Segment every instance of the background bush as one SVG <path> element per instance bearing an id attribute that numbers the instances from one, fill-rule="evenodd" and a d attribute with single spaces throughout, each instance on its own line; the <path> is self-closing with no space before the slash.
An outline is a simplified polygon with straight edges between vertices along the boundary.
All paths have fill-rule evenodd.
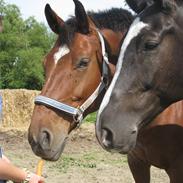
<path id="1" fill-rule="evenodd" d="M 3 15 L 3 31 L 0 35 L 0 89 L 13 88 L 39 89 L 40 90 L 43 84 L 44 80 L 44 76 L 43 72 L 42 63 L 44 56 L 50 49 L 54 42 L 55 36 L 48 30 L 46 26 L 42 23 L 37 22 L 34 17 L 30 17 L 24 21 L 21 15 L 19 8 L 15 5 L 11 4 L 7 4 L 2 0 L 0 0 L 0 14 Z"/>

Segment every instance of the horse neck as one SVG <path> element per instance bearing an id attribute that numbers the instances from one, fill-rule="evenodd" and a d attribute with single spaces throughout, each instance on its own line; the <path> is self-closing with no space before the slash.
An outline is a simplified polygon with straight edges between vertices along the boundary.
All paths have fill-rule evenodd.
<path id="1" fill-rule="evenodd" d="M 165 125 L 176 125 L 183 126 L 183 101 L 179 101 L 179 102 L 174 103 L 167 108 L 155 118 L 152 122 L 153 123 L 148 124 L 144 129 L 141 130 L 145 130 L 156 126 Z"/>
<path id="2" fill-rule="evenodd" d="M 107 45 L 109 48 L 107 51 L 107 52 L 109 59 L 109 64 L 110 62 L 109 67 L 111 72 L 112 78 L 113 76 L 115 71 L 115 67 L 117 63 L 118 59 L 118 56 L 120 51 L 121 45 L 121 41 L 123 38 L 127 30 L 125 30 L 122 32 L 115 32 L 112 30 L 108 29 L 104 29 L 102 30 L 101 31 L 101 32 L 103 35 L 107 43 Z"/>
<path id="3" fill-rule="evenodd" d="M 109 62 L 109 67 L 111 76 L 111 80 L 114 75 L 115 71 L 115 67 L 117 63 L 118 59 L 118 56 L 120 51 L 121 45 L 121 41 L 123 38 L 126 32 L 126 30 L 123 32 L 114 32 L 113 30 L 108 29 L 104 29 L 100 30 L 105 39 L 106 44 L 108 44 L 105 46 L 109 48 L 105 50 L 107 51 Z M 86 114 L 87 116 L 90 113 L 94 112 L 98 110 L 102 100 L 105 93 L 105 89 L 98 97 L 96 100 L 87 111 Z"/>

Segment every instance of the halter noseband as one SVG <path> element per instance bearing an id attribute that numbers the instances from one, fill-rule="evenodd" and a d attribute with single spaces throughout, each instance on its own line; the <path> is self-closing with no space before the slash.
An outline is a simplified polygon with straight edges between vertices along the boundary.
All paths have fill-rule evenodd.
<path id="1" fill-rule="evenodd" d="M 50 107 L 59 111 L 67 113 L 69 115 L 73 116 L 74 122 L 79 126 L 81 125 L 83 118 L 83 114 L 86 110 L 95 100 L 103 90 L 106 86 L 106 79 L 109 75 L 109 66 L 108 56 L 106 52 L 104 39 L 101 33 L 97 30 L 98 35 L 101 43 L 102 53 L 103 60 L 102 73 L 101 81 L 95 91 L 90 96 L 82 105 L 77 108 L 71 106 L 58 101 L 45 96 L 40 95 L 35 98 L 35 104 L 38 104 Z"/>

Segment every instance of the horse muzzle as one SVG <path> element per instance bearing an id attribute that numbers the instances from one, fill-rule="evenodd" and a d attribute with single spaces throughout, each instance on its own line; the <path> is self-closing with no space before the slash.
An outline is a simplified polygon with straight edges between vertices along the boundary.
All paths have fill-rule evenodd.
<path id="1" fill-rule="evenodd" d="M 30 144 L 33 151 L 36 155 L 46 160 L 53 161 L 57 161 L 62 153 L 64 149 L 66 143 L 67 137 L 67 136 L 59 138 L 59 144 L 54 142 L 54 137 L 51 132 L 50 132 L 46 129 L 42 130 L 41 131 L 37 136 L 33 135 L 35 134 L 29 133 L 28 138 L 29 144 Z M 58 141 L 57 139 L 56 141 Z"/>
<path id="2" fill-rule="evenodd" d="M 137 127 L 132 128 L 128 128 L 126 131 L 123 131 L 119 128 L 116 127 L 119 125 L 115 124 L 115 121 L 108 123 L 107 119 L 105 122 L 107 123 L 103 123 L 100 119 L 96 125 L 96 136 L 98 140 L 98 141 L 103 148 L 104 149 L 110 152 L 115 152 L 119 153 L 126 154 L 135 147 L 136 143 L 136 139 L 137 137 L 138 131 Z M 112 124 L 114 125 L 111 125 Z"/>

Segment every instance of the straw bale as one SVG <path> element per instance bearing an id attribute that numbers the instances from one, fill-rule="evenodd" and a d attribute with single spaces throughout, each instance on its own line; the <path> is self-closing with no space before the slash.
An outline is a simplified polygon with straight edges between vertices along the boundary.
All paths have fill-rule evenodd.
<path id="1" fill-rule="evenodd" d="M 0 90 L 0 94 L 2 95 L 3 101 L 3 116 L 1 122 L 1 127 L 10 127 L 8 128 L 17 127 L 15 128 L 24 127 L 28 127 L 30 123 L 31 117 L 33 111 L 34 105 L 34 100 L 35 96 L 39 94 L 39 91 L 36 91 L 23 89 L 11 90 L 7 89 L 5 90 Z"/>

